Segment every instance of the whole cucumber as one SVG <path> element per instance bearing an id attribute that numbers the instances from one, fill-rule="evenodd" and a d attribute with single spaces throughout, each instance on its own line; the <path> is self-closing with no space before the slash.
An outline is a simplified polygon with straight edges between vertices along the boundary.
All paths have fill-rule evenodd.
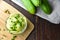
<path id="1" fill-rule="evenodd" d="M 31 0 L 35 7 L 36 5 L 36 7 L 39 6 L 40 2 L 40 0 Z"/>
<path id="2" fill-rule="evenodd" d="M 52 7 L 48 4 L 50 3 L 44 3 L 40 5 L 40 8 L 47 14 L 51 14 L 52 10 Z"/>
<path id="3" fill-rule="evenodd" d="M 43 3 L 48 3 L 48 0 L 42 0 Z"/>
<path id="4" fill-rule="evenodd" d="M 21 0 L 25 7 L 26 7 L 27 11 L 31 12 L 29 13 L 31 14 L 35 14 L 36 8 L 35 10 L 35 6 L 32 4 L 31 0 Z"/>

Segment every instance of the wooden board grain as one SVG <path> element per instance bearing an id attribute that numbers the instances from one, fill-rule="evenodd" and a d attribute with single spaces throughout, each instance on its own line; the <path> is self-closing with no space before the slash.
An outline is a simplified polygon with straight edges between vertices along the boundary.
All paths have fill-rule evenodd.
<path id="1" fill-rule="evenodd" d="M 5 26 L 7 18 L 8 18 L 10 14 L 5 13 L 5 10 L 9 10 L 10 13 L 19 13 L 23 15 L 22 13 L 21 13 L 10 5 L 4 1 L 0 1 L 0 30 L 1 28 L 0 35 L 0 39 L 4 38 L 2 39 L 5 40 L 9 40 L 7 39 L 12 40 L 10 39 L 14 36 L 13 35 L 9 33 L 6 29 L 6 26 Z M 19 35 L 17 35 L 16 40 L 25 40 L 34 28 L 34 26 L 27 18 L 28 24 L 28 26 L 26 30 L 23 34 Z M 5 34 L 6 37 L 4 37 Z"/>

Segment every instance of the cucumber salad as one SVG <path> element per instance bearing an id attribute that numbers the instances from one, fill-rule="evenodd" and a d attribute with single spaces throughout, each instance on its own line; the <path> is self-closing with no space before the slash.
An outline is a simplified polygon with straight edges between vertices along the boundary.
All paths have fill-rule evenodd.
<path id="1" fill-rule="evenodd" d="M 22 15 L 16 13 L 14 14 L 10 14 L 9 18 L 8 18 L 6 23 L 6 27 L 9 32 L 13 34 L 20 34 L 24 32 L 26 30 L 27 26 L 27 19 Z"/>

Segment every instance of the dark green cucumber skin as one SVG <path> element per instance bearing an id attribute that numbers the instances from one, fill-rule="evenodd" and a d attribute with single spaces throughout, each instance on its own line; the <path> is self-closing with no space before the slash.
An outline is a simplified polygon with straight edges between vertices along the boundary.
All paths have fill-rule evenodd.
<path id="1" fill-rule="evenodd" d="M 48 0 L 42 0 L 42 3 L 48 3 Z"/>
<path id="2" fill-rule="evenodd" d="M 27 11 L 29 11 L 30 14 L 35 14 L 36 8 L 35 10 L 35 6 L 32 4 L 31 0 L 21 0 L 25 7 L 26 7 Z"/>
<path id="3" fill-rule="evenodd" d="M 40 1 L 41 0 L 31 0 L 31 1 L 34 5 L 35 6 L 37 7 L 38 5 L 39 7 Z"/>
<path id="4" fill-rule="evenodd" d="M 47 14 L 51 14 L 52 10 L 52 8 L 50 4 L 49 4 L 47 0 L 45 0 L 47 1 L 43 0 L 41 5 L 40 6 L 41 9 Z"/>

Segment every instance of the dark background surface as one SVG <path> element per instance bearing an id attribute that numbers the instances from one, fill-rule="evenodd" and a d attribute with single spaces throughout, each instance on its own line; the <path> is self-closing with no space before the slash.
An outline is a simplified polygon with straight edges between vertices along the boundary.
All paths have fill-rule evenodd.
<path id="1" fill-rule="evenodd" d="M 29 14 L 27 11 L 22 8 L 11 1 L 9 0 L 3 0 L 5 1 L 14 7 L 19 11 L 23 13 L 34 25 L 35 27 L 33 31 L 26 40 L 60 40 L 60 24 L 56 25 L 57 24 L 53 24 L 49 22 L 48 21 L 38 17 L 39 16 Z"/>

